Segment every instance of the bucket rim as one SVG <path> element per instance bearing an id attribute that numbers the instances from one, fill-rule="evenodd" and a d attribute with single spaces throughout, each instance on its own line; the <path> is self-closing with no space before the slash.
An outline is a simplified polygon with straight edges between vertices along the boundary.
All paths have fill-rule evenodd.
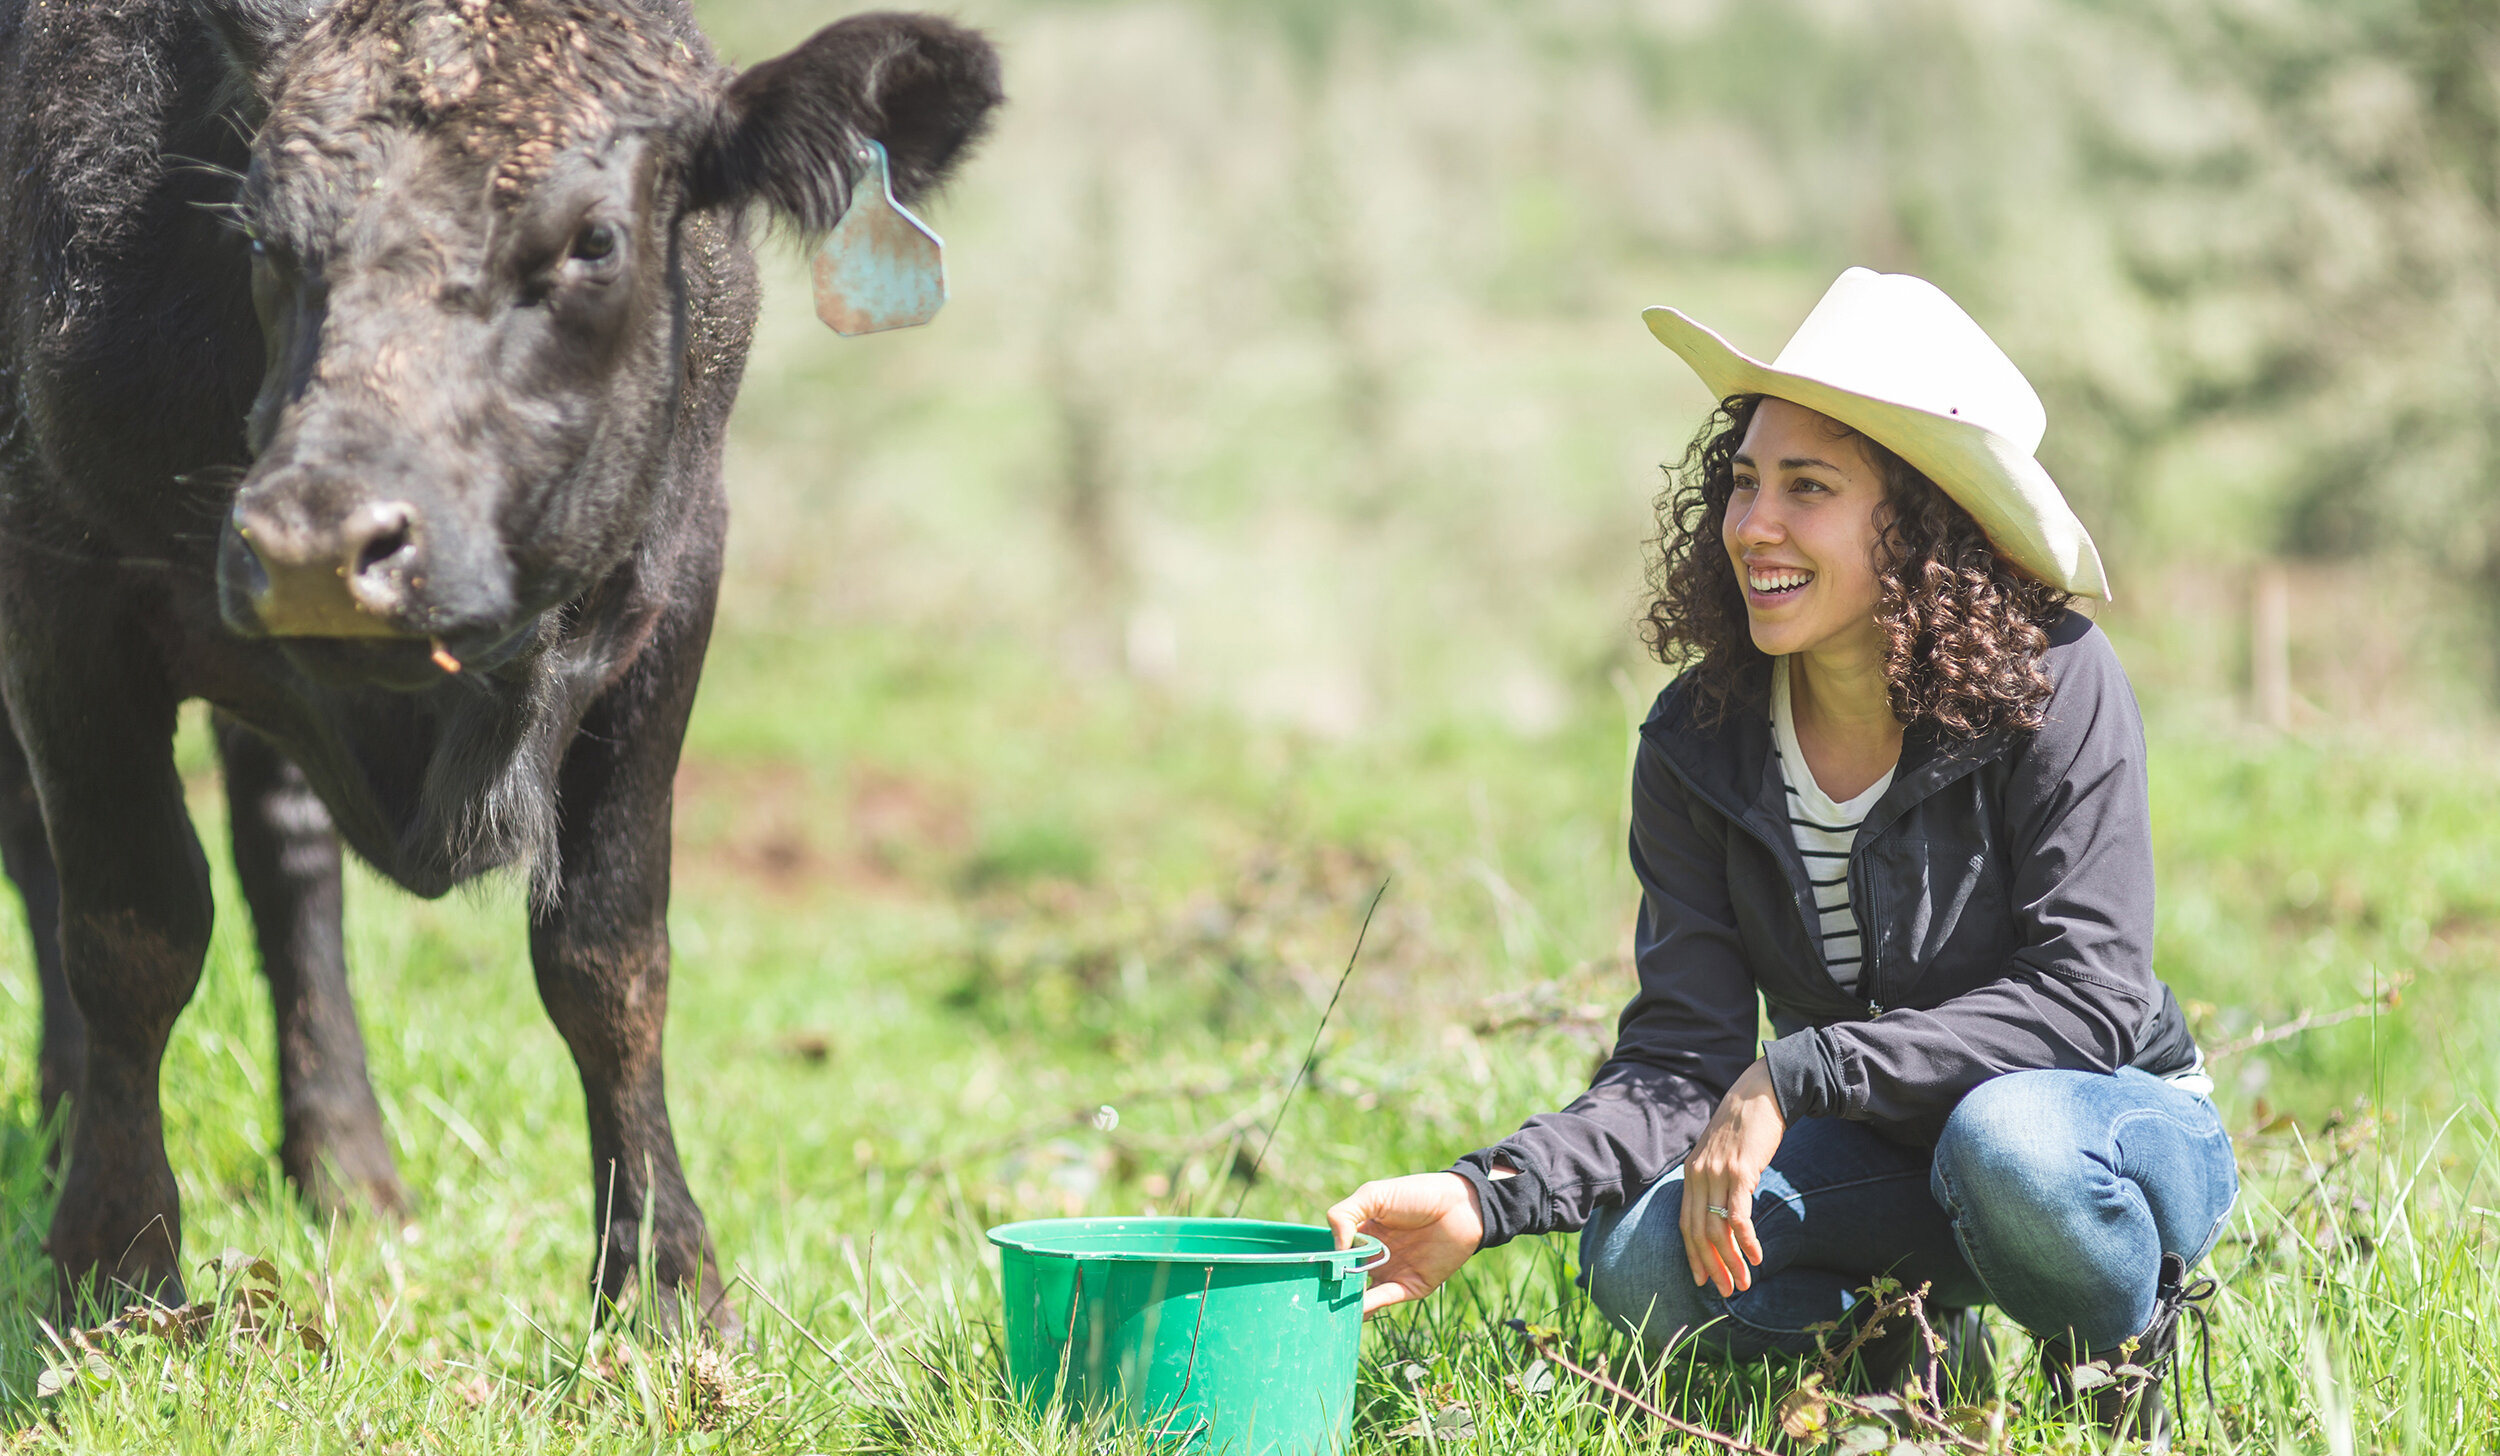
<path id="1" fill-rule="evenodd" d="M 1165 1216 L 1027 1219 L 994 1226 L 986 1231 L 987 1240 L 997 1247 L 1028 1256 L 1082 1261 L 1266 1266 L 1304 1264 L 1334 1264 L 1341 1260 L 1367 1263 L 1386 1256 L 1386 1246 L 1374 1236 L 1359 1233 L 1350 1247 L 1264 1253 L 1121 1250 L 1074 1250 L 1036 1246 L 1030 1239 L 1045 1230 L 1067 1231 L 1082 1226 L 1124 1225 L 1141 1232 L 1156 1228 L 1227 1229 L 1245 1232 L 1268 1230 L 1331 1234 L 1325 1226 L 1267 1220 Z"/>

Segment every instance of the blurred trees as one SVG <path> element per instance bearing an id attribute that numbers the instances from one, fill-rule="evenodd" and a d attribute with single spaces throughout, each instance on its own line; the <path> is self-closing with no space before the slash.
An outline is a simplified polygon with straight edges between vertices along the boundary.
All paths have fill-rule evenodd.
<path id="1" fill-rule="evenodd" d="M 829 530 L 875 544 L 844 577 L 850 606 L 956 597 L 1007 617 L 1093 623 L 1076 637 L 1190 687 L 1332 728 L 1414 697 L 1548 722 L 1556 700 L 1627 664 L 1648 498 L 1700 415 L 1700 391 L 1638 326 L 1642 304 L 1684 305 L 1750 350 L 1773 351 L 1834 273 L 1853 262 L 1926 274 L 1962 300 L 2034 378 L 2051 410 L 2043 457 L 2104 543 L 2126 614 L 2175 573 L 2224 577 L 2280 555 L 2371 563 L 2408 640 L 2446 633 L 2443 662 L 2479 654 L 2500 616 L 2500 389 L 2488 340 L 2500 321 L 2500 0 L 972 0 L 966 11 L 1006 43 L 1012 102 L 997 139 L 938 213 L 960 265 L 957 309 L 924 339 L 848 348 L 769 324 L 745 436 L 843 459 Z M 751 59 L 823 20 L 801 0 L 709 0 L 706 18 Z M 874 389 L 881 418 L 812 440 L 801 390 Z M 1014 545 L 1057 542 L 1055 568 L 1017 567 Z M 2245 593 L 2221 599 L 2226 634 L 2244 634 Z"/>
<path id="2" fill-rule="evenodd" d="M 2086 388 L 2081 399 L 2100 427 L 2140 456 L 2201 429 L 2232 426 L 2263 433 L 2261 543 L 2313 556 L 2397 552 L 2493 593 L 2500 581 L 2500 384 L 2493 367 L 2500 267 L 2500 6 L 2489 0 L 2206 0 L 2196 5 L 2080 0 L 2076 9 L 2143 47 L 2142 108 L 2108 95 L 2076 98 L 2078 146 L 2115 241 L 2111 260 L 2147 321 L 2149 389 Z"/>

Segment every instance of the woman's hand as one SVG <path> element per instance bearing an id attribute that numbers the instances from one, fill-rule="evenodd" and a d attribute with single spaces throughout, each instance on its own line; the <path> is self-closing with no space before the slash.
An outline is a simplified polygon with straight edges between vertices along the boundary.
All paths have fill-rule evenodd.
<path id="1" fill-rule="evenodd" d="M 1399 1303 L 1423 1297 L 1441 1284 L 1480 1248 L 1484 1225 L 1473 1186 L 1455 1174 L 1442 1171 L 1367 1182 L 1325 1215 L 1339 1249 L 1350 1248 L 1358 1234 L 1376 1237 L 1386 1246 L 1387 1260 L 1372 1274 L 1364 1298 L 1365 1317 Z"/>
<path id="2" fill-rule="evenodd" d="M 1765 1062 L 1758 1060 L 1735 1081 L 1683 1164 L 1684 1180 L 1680 1226 L 1695 1284 L 1714 1284 L 1722 1298 L 1751 1287 L 1751 1268 L 1764 1257 L 1750 1215 L 1761 1176 L 1784 1139 L 1786 1125 Z"/>

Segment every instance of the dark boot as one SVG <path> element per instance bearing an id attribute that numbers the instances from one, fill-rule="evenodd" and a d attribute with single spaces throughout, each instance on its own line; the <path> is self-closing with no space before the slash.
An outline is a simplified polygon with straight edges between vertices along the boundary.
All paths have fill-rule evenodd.
<path id="1" fill-rule="evenodd" d="M 1935 1325 L 1946 1346 L 1939 1370 L 1945 1387 L 1941 1400 L 1948 1405 L 1979 1404 L 1995 1398 L 1997 1391 L 1995 1349 L 1982 1309 L 1948 1307 L 1936 1310 Z"/>
<path id="2" fill-rule="evenodd" d="M 1853 1370 L 1843 1372 L 1846 1388 L 1859 1393 L 1896 1393 L 1916 1367 L 1925 1364 L 1917 1323 L 1906 1311 L 1898 1311 L 1886 1316 L 1858 1347 Z"/>
<path id="3" fill-rule="evenodd" d="M 1978 1403 L 1995 1394 L 1994 1350 L 1981 1309 L 1941 1306 L 1930 1313 L 1930 1323 L 1946 1346 L 1936 1364 L 1943 1391 L 1928 1393 L 1942 1405 Z M 1914 1375 L 1925 1385 L 1928 1359 L 1915 1321 L 1905 1312 L 1889 1316 L 1882 1329 L 1859 1348 L 1857 1390 L 1900 1394 Z"/>
<path id="4" fill-rule="evenodd" d="M 2097 1426 L 2113 1435 L 2142 1441 L 2155 1456 L 2170 1450 L 2173 1424 L 2171 1411 L 2162 1403 L 2163 1386 L 2176 1361 L 2181 1315 L 2193 1312 L 2201 1326 L 2206 1318 L 2203 1304 L 2216 1290 L 2210 1278 L 2188 1285 L 2185 1260 L 2167 1252 L 2162 1257 L 2153 1313 L 2143 1332 L 2111 1349 L 2078 1352 L 2068 1340 L 2050 1340 L 2041 1345 L 2042 1364 L 2056 1402 L 2066 1408 L 2082 1403 Z"/>

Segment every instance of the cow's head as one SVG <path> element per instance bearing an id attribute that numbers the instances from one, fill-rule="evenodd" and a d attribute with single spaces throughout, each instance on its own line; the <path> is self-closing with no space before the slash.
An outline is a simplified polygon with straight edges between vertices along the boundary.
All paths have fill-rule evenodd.
<path id="1" fill-rule="evenodd" d="M 692 251 L 719 244 L 718 231 L 687 226 L 697 215 L 765 210 L 804 234 L 830 228 L 846 208 L 863 138 L 884 143 L 899 196 L 939 182 L 1000 100 L 994 51 L 976 34 L 928 17 L 882 12 L 836 22 L 790 53 L 733 76 L 715 65 L 678 5 L 636 0 L 193 0 L 223 39 L 259 124 L 235 216 L 248 234 L 268 368 L 247 428 L 255 462 L 238 489 L 219 555 L 221 610 L 236 631 L 276 636 L 329 671 L 411 686 L 429 679 L 428 656 L 490 667 L 537 637 L 541 619 L 614 569 L 647 533 L 690 371 L 735 370 L 744 339 L 735 326 L 706 333 L 687 305 Z"/>

